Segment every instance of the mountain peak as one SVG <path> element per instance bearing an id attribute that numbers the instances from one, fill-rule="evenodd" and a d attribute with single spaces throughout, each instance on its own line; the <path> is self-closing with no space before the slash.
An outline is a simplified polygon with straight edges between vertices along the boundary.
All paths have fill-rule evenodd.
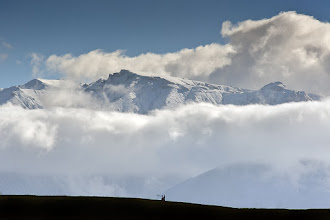
<path id="1" fill-rule="evenodd" d="M 121 69 L 119 73 L 120 74 L 134 74 L 134 73 L 130 71 L 125 69 Z"/>
<path id="2" fill-rule="evenodd" d="M 19 86 L 20 88 L 27 89 L 41 90 L 45 89 L 45 88 L 50 86 L 51 87 L 60 87 L 62 85 L 63 81 L 64 80 L 50 80 L 37 78 L 30 81 L 23 85 Z"/>
<path id="3" fill-rule="evenodd" d="M 286 89 L 286 87 L 282 82 L 278 81 L 276 82 L 270 83 L 261 88 L 261 90 L 275 90 L 279 91 L 280 90 Z"/>
<path id="4" fill-rule="evenodd" d="M 38 90 L 45 89 L 46 85 L 46 84 L 39 79 L 34 79 L 21 86 L 21 88 L 26 89 L 33 89 Z"/>
<path id="5" fill-rule="evenodd" d="M 125 69 L 121 69 L 120 71 L 112 74 L 109 74 L 109 78 L 111 76 L 119 76 L 117 77 L 122 76 L 126 76 L 137 75 L 137 74 Z"/>
<path id="6" fill-rule="evenodd" d="M 113 73 L 109 74 L 109 76 L 107 80 L 104 81 L 108 83 L 113 82 L 113 80 L 118 81 L 118 80 L 123 81 L 121 80 L 125 81 L 129 79 L 131 79 L 138 76 L 141 76 L 137 74 L 125 69 L 123 69 L 118 72 Z"/>

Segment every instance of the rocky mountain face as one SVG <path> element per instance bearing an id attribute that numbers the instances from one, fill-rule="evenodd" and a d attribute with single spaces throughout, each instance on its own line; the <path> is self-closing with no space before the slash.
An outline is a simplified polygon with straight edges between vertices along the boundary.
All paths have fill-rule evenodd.
<path id="1" fill-rule="evenodd" d="M 74 90 L 92 97 L 97 108 L 103 109 L 116 110 L 122 112 L 132 112 L 142 114 L 146 114 L 152 110 L 161 109 L 172 109 L 184 104 L 195 102 L 198 103 L 203 102 L 215 104 L 231 104 L 236 105 L 263 104 L 274 105 L 291 102 L 311 101 L 320 100 L 321 96 L 300 91 L 288 90 L 281 82 L 270 83 L 259 90 L 248 90 L 229 86 L 212 84 L 203 82 L 173 77 L 158 77 L 138 75 L 127 70 L 122 70 L 118 73 L 110 74 L 108 79 L 100 79 L 94 83 L 76 85 Z M 53 80 L 35 79 L 25 84 L 0 90 L 0 104 L 4 104 L 8 102 L 30 109 L 46 108 L 43 99 L 48 90 L 57 91 L 61 91 L 63 86 L 63 80 Z M 89 107 L 87 105 L 81 107 Z"/>

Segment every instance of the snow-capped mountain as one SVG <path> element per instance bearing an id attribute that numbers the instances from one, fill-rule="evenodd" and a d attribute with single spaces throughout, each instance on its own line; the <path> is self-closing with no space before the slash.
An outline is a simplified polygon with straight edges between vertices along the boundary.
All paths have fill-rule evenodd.
<path id="1" fill-rule="evenodd" d="M 14 86 L 0 90 L 0 105 L 9 102 L 15 105 L 19 105 L 27 109 L 34 109 L 43 108 L 44 106 L 41 100 L 41 98 L 44 94 L 47 89 L 52 88 L 60 88 L 60 80 L 50 80 L 38 79 L 34 79 L 23 85 Z"/>
<path id="2" fill-rule="evenodd" d="M 109 75 L 108 79 L 100 79 L 94 83 L 77 85 L 74 91 L 79 91 L 93 98 L 95 104 L 97 108 L 116 110 L 123 112 L 132 112 L 144 114 L 157 109 L 172 109 L 184 104 L 195 102 L 205 102 L 215 104 L 232 104 L 236 105 L 259 104 L 266 104 L 273 105 L 290 102 L 308 101 L 319 100 L 321 97 L 317 95 L 299 91 L 288 90 L 281 82 L 270 83 L 259 90 L 250 90 L 234 87 L 214 84 L 173 77 L 159 77 L 138 75 L 127 70 L 121 70 L 120 72 Z M 0 90 L 0 105 L 8 102 L 29 109 L 43 108 L 46 106 L 43 101 L 43 97 L 49 89 L 56 90 L 62 90 L 62 80 L 51 80 L 35 79 L 21 86 L 14 86 L 6 89 Z"/>

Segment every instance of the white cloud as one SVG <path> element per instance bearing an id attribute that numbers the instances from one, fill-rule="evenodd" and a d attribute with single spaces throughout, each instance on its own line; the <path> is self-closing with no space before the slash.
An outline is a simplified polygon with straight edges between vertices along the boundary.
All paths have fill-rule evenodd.
<path id="1" fill-rule="evenodd" d="M 195 104 L 184 106 L 175 110 L 166 110 L 156 111 L 150 115 L 142 115 L 126 113 L 99 111 L 74 108 L 53 108 L 41 110 L 25 110 L 21 108 L 8 105 L 0 106 L 0 172 L 10 172 L 39 175 L 73 175 L 77 176 L 100 175 L 129 177 L 136 176 L 143 178 L 172 176 L 176 181 L 198 174 L 215 167 L 248 162 L 256 162 L 269 165 L 277 172 L 287 173 L 298 176 L 302 172 L 297 164 L 305 160 L 315 161 L 329 165 L 330 150 L 328 146 L 330 139 L 328 133 L 330 126 L 330 101 L 317 102 L 293 103 L 274 106 L 261 106 L 257 105 L 243 106 L 217 106 L 209 104 Z M 119 182 L 111 183 L 119 186 L 118 191 L 122 186 Z"/>
<path id="2" fill-rule="evenodd" d="M 40 148 L 44 150 L 50 150 L 54 146 L 57 133 L 57 126 L 50 123 L 45 117 L 47 117 L 47 113 L 43 111 L 36 111 L 30 112 L 28 117 L 26 116 L 27 112 L 21 111 L 15 107 L 9 104 L 4 107 L 1 107 L 1 111 L 0 115 L 2 118 L 0 122 L 0 135 L 2 142 L 0 145 L 5 148 L 12 145 L 16 145 L 24 147 L 33 147 Z"/>
<path id="3" fill-rule="evenodd" d="M 183 49 L 174 53 L 161 54 L 147 53 L 132 57 L 126 56 L 124 52 L 120 50 L 108 53 L 100 50 L 96 50 L 77 56 L 69 54 L 61 55 L 51 55 L 41 63 L 47 71 L 60 73 L 70 78 L 94 80 L 103 77 L 107 77 L 107 74 L 119 71 L 121 69 L 127 69 L 138 73 L 160 75 L 169 75 L 201 80 L 222 84 L 226 84 L 254 89 L 260 88 L 267 83 L 280 80 L 290 88 L 329 95 L 330 91 L 328 84 L 329 80 L 330 60 L 330 24 L 316 19 L 310 16 L 299 14 L 295 12 L 285 12 L 268 19 L 264 19 L 255 21 L 249 20 L 233 25 L 228 21 L 223 23 L 221 32 L 222 36 L 228 38 L 229 43 L 225 45 L 213 44 L 198 47 L 194 49 Z M 36 69 L 40 67 L 37 62 Z"/>
<path id="4" fill-rule="evenodd" d="M 232 60 L 232 65 L 212 74 L 213 79 L 245 87 L 249 87 L 258 88 L 271 81 L 282 81 L 291 88 L 327 94 L 330 93 L 329 87 L 327 85 L 330 79 L 329 69 L 330 45 L 329 41 L 330 37 L 330 24 L 318 20 L 310 16 L 298 14 L 294 12 L 285 12 L 271 18 L 255 21 L 249 20 L 233 25 L 228 21 L 223 23 L 221 34 L 229 39 L 229 43 L 238 50 L 237 54 Z"/>
<path id="5" fill-rule="evenodd" d="M 110 73 L 118 72 L 122 69 L 128 69 L 142 74 L 171 75 L 183 77 L 202 77 L 217 69 L 230 64 L 231 61 L 230 56 L 236 52 L 230 45 L 209 44 L 211 45 L 201 46 L 194 49 L 184 49 L 174 53 L 160 54 L 148 53 L 133 57 L 126 56 L 123 51 L 119 50 L 109 53 L 104 52 L 100 50 L 95 50 L 77 57 L 73 57 L 70 53 L 62 56 L 53 55 L 47 58 L 46 63 L 45 62 L 47 70 L 58 72 L 70 78 L 77 79 L 85 78 L 95 80 L 99 78 L 106 77 Z"/>
<path id="6" fill-rule="evenodd" d="M 80 86 L 73 82 L 68 80 L 60 80 L 57 86 L 51 87 L 45 90 L 43 94 L 40 98 L 41 101 L 46 108 L 57 107 L 78 108 L 82 108 L 87 107 L 91 109 L 96 109 L 102 104 L 96 102 L 95 98 L 92 97 L 92 95 L 83 91 Z"/>

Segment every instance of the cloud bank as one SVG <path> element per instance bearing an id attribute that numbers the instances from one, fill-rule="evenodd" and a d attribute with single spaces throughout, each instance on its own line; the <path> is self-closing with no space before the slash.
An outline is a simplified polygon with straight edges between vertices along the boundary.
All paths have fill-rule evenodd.
<path id="1" fill-rule="evenodd" d="M 193 49 L 183 49 L 177 52 L 164 54 L 146 53 L 134 57 L 126 56 L 124 51 L 105 52 L 101 50 L 96 50 L 76 56 L 70 54 L 60 55 L 52 55 L 35 64 L 34 70 L 40 70 L 40 62 L 45 72 L 59 73 L 69 78 L 95 80 L 101 77 L 106 77 L 110 73 L 116 72 L 122 69 L 128 69 L 134 72 L 147 74 L 176 76 L 222 84 L 226 84 L 253 89 L 257 89 L 270 82 L 281 81 L 293 89 L 302 90 L 329 95 L 330 91 L 328 85 L 329 80 L 330 42 L 330 24 L 316 19 L 310 16 L 299 14 L 295 12 L 285 12 L 268 19 L 258 20 L 247 20 L 234 25 L 229 20 L 223 23 L 221 31 L 222 37 L 227 38 L 229 43 L 222 45 L 216 43 L 197 47 Z"/>
<path id="2" fill-rule="evenodd" d="M 132 178 L 137 177 L 144 179 L 141 187 L 134 195 L 142 196 L 155 191 L 161 191 L 173 184 L 216 167 L 223 167 L 229 164 L 260 163 L 272 167 L 276 172 L 283 173 L 297 181 L 305 171 L 299 164 L 303 161 L 313 161 L 324 164 L 326 168 L 330 163 L 329 132 L 330 126 L 330 101 L 293 103 L 272 106 L 251 105 L 247 106 L 217 106 L 209 104 L 193 104 L 181 107 L 175 110 L 164 110 L 156 111 L 149 115 L 143 115 L 72 108 L 56 108 L 33 110 L 27 110 L 11 105 L 0 106 L 0 173 L 13 173 L 28 175 L 66 176 L 65 182 L 81 186 L 73 194 L 86 190 L 86 194 L 99 194 L 101 185 L 117 187 L 115 191 L 109 190 L 107 194 L 124 192 L 120 195 L 132 195 L 125 191 L 126 182 L 116 181 L 108 182 L 99 176 Z M 88 182 L 90 178 L 100 185 L 93 190 L 93 184 Z"/>

